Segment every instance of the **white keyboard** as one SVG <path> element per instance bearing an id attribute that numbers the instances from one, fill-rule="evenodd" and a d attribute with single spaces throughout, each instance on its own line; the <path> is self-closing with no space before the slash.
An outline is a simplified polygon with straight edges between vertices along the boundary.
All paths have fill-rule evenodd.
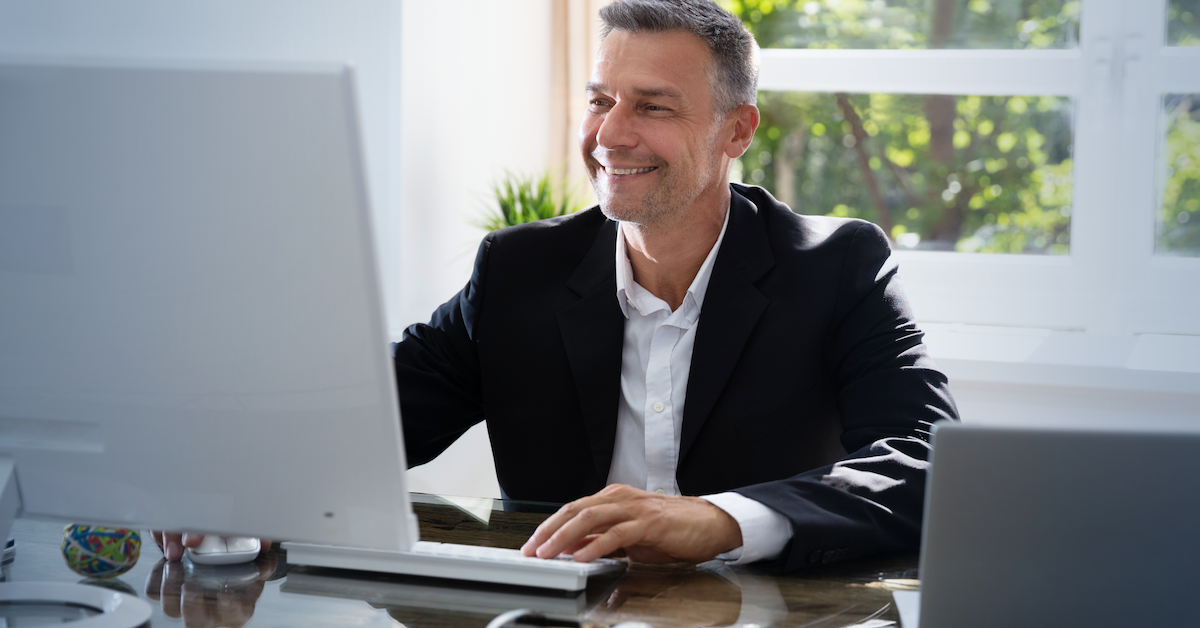
<path id="1" fill-rule="evenodd" d="M 524 557 L 519 550 L 420 541 L 416 543 L 411 552 L 402 552 L 284 542 L 288 564 L 349 569 L 454 579 L 576 591 L 585 589 L 588 576 L 625 569 L 626 561 L 611 559 L 600 559 L 591 563 L 578 563 L 566 556 L 550 559 Z"/>

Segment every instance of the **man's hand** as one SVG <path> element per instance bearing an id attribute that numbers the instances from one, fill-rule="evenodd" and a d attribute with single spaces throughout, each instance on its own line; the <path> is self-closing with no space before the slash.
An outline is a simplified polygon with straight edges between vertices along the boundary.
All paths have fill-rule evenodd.
<path id="1" fill-rule="evenodd" d="M 637 562 L 702 562 L 742 545 L 741 530 L 735 520 L 721 509 L 705 500 L 694 497 L 667 496 L 622 485 L 611 485 L 596 494 L 567 504 L 541 524 L 522 548 L 523 555 L 551 558 L 563 553 L 572 553 L 577 562 L 588 562 L 611 554 L 624 555 Z"/>
<path id="2" fill-rule="evenodd" d="M 174 563 L 183 559 L 185 548 L 192 547 L 198 547 L 204 539 L 204 535 L 189 533 L 170 533 L 158 531 L 152 531 L 153 538 L 167 560 Z M 267 539 L 260 539 L 260 556 L 269 552 L 272 546 L 272 541 Z"/>

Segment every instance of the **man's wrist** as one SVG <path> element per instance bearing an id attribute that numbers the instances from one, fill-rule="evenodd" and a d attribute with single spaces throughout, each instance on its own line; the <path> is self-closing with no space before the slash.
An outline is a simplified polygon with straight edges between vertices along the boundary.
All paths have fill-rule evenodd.
<path id="1" fill-rule="evenodd" d="M 717 532 L 715 538 L 720 540 L 717 544 L 720 549 L 718 554 L 725 554 L 743 546 L 743 539 L 741 527 L 737 519 L 727 511 L 711 501 L 703 497 L 693 499 L 699 499 L 703 505 L 712 511 L 714 519 L 717 523 L 716 528 Z"/>
<path id="2" fill-rule="evenodd" d="M 778 512 L 754 500 L 733 492 L 728 492 L 700 497 L 719 508 L 736 521 L 740 530 L 741 544 L 732 550 L 724 552 L 719 558 L 741 564 L 777 558 L 793 535 L 790 521 Z"/>

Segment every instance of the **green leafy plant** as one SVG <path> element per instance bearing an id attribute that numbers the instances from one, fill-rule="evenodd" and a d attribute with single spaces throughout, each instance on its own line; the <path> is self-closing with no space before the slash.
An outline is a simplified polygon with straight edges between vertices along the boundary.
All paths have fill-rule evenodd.
<path id="1" fill-rule="evenodd" d="M 495 205 L 489 208 L 487 216 L 478 222 L 478 226 L 489 231 L 501 228 L 573 213 L 585 207 L 586 201 L 570 188 L 563 177 L 556 176 L 548 169 L 538 174 L 527 174 L 506 172 L 504 177 L 492 186 Z"/>

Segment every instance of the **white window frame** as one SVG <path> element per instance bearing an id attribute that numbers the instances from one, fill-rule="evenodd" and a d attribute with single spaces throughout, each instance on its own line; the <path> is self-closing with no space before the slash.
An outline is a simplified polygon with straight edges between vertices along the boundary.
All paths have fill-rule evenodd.
<path id="1" fill-rule="evenodd" d="M 1074 194 L 1069 255 L 1057 256 L 898 251 L 905 285 L 920 319 L 935 323 L 1033 328 L 1088 337 L 1087 346 L 1145 335 L 1200 335 L 1200 258 L 1163 257 L 1154 254 L 1163 94 L 1200 92 L 1200 48 L 1165 48 L 1166 0 L 1082 0 L 1079 48 L 1064 50 L 762 50 L 760 89 L 815 92 L 1066 96 L 1074 100 Z M 1089 360 L 1084 349 L 1069 361 L 1086 364 L 1105 359 Z"/>

